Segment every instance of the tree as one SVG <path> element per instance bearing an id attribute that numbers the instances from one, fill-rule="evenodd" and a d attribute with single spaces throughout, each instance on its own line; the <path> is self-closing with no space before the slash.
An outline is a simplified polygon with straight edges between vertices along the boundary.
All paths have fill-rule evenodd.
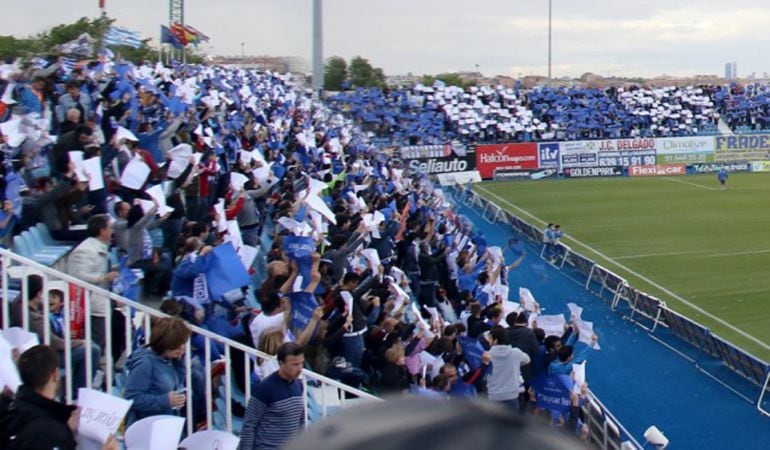
<path id="1" fill-rule="evenodd" d="M 347 78 L 348 74 L 347 62 L 342 58 L 338 56 L 334 56 L 327 59 L 325 64 L 324 85 L 324 89 L 327 91 L 339 91 L 343 89 L 343 84 Z"/>
<path id="2" fill-rule="evenodd" d="M 350 81 L 353 86 L 368 87 L 374 86 L 379 87 L 385 87 L 385 76 L 382 69 L 372 67 L 368 60 L 359 56 L 356 56 L 351 60 L 348 71 Z"/>
<path id="3" fill-rule="evenodd" d="M 34 47 L 35 43 L 30 39 L 19 39 L 12 36 L 0 36 L 0 57 L 9 58 L 15 58 L 25 56 L 34 52 Z"/>
<path id="4" fill-rule="evenodd" d="M 422 85 L 432 86 L 437 79 L 443 82 L 448 86 L 457 86 L 466 89 L 469 87 L 476 85 L 476 81 L 463 79 L 458 73 L 442 73 L 444 74 L 432 75 L 424 75 L 421 80 Z"/>
<path id="5" fill-rule="evenodd" d="M 94 47 L 96 51 L 102 47 L 104 35 L 115 20 L 104 15 L 91 19 L 83 17 L 73 23 L 56 25 L 51 29 L 27 38 L 18 38 L 11 36 L 0 36 L 0 57 L 11 58 L 37 55 L 52 56 L 56 54 L 55 47 L 78 38 L 82 33 L 88 33 L 94 40 Z M 145 39 L 139 48 L 134 48 L 122 46 L 111 46 L 110 48 L 126 60 L 136 63 L 146 60 L 152 60 L 156 58 L 157 52 L 148 46 L 149 39 Z M 194 62 L 202 58 L 188 54 L 188 61 Z"/>

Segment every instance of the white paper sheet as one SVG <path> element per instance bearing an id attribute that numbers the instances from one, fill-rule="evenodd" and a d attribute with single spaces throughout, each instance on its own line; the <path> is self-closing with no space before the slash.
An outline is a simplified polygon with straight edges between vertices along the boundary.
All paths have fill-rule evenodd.
<path id="1" fill-rule="evenodd" d="M 78 392 L 78 405 L 81 409 L 80 417 L 78 427 L 78 433 L 102 443 L 106 442 L 109 436 L 114 434 L 131 406 L 133 402 L 98 391 L 92 389 L 80 388 Z"/>
<path id="2" fill-rule="evenodd" d="M 11 327 L 3 331 L 3 337 L 10 345 L 21 353 L 31 348 L 40 344 L 38 336 L 34 333 L 25 330 L 19 327 Z"/>
<path id="3" fill-rule="evenodd" d="M 101 157 L 93 157 L 83 161 L 83 171 L 88 176 L 89 182 L 89 190 L 93 192 L 104 188 L 105 186 L 101 161 Z"/>
<path id="4" fill-rule="evenodd" d="M 546 336 L 557 336 L 561 337 L 564 333 L 564 328 L 566 321 L 562 314 L 557 314 L 553 315 L 541 315 L 536 318 L 537 326 L 545 331 Z"/>
<path id="5" fill-rule="evenodd" d="M 230 185 L 234 191 L 239 191 L 243 189 L 245 184 L 249 181 L 248 177 L 240 173 L 234 172 L 230 172 Z"/>
<path id="6" fill-rule="evenodd" d="M 140 189 L 145 183 L 151 172 L 150 167 L 140 158 L 133 158 L 126 167 L 121 176 L 121 185 L 127 188 L 136 190 Z"/>

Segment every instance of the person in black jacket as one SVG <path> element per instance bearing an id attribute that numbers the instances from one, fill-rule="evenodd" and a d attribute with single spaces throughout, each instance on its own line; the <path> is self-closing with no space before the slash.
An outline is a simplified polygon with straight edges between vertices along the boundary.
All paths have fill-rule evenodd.
<path id="1" fill-rule="evenodd" d="M 22 353 L 18 361 L 18 368 L 22 383 L 14 400 L 0 415 L 0 448 L 7 450 L 48 450 L 53 449 L 68 450 L 77 448 L 76 435 L 80 412 L 75 406 L 65 405 L 54 400 L 59 388 L 61 377 L 59 367 L 59 356 L 54 348 L 44 345 L 37 345 Z M 102 450 L 116 450 L 120 447 L 112 437 L 102 446 Z"/>
<path id="2" fill-rule="evenodd" d="M 77 408 L 54 401 L 60 378 L 58 353 L 50 346 L 38 345 L 28 350 L 21 355 L 18 362 L 20 376 L 23 383 L 18 391 L 17 396 L 0 420 L 0 428 L 2 435 L 0 439 L 0 447 L 7 449 L 47 449 L 58 448 L 62 450 L 75 449 L 77 444 L 75 438 L 77 428 L 78 414 Z"/>
<path id="3" fill-rule="evenodd" d="M 379 315 L 380 307 L 380 298 L 373 296 L 364 296 L 375 284 L 381 280 L 383 267 L 379 266 L 379 273 L 370 275 L 361 282 L 361 276 L 353 272 L 349 272 L 343 277 L 341 286 L 334 294 L 334 309 L 327 317 L 328 321 L 332 315 L 352 315 L 352 322 L 350 331 L 344 333 L 342 337 L 342 346 L 345 359 L 356 367 L 360 368 L 364 351 L 364 334 L 368 331 L 368 326 L 373 325 Z M 330 328 L 328 333 L 333 334 L 338 330 Z"/>

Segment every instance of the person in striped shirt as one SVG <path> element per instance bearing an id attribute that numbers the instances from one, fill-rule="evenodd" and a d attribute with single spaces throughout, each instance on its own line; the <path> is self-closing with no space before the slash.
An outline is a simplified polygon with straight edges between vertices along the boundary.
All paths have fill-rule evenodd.
<path id="1" fill-rule="evenodd" d="M 304 349 L 295 343 L 289 342 L 281 345 L 277 352 L 279 369 L 259 383 L 248 403 L 238 450 L 271 450 L 281 447 L 304 428 L 305 414 L 301 383 L 298 379 L 302 371 L 304 360 Z"/>

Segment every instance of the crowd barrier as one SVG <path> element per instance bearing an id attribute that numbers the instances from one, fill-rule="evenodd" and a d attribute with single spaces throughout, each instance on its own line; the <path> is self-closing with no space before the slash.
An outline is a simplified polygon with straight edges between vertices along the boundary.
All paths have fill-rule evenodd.
<path id="1" fill-rule="evenodd" d="M 10 326 L 10 303 L 20 293 L 23 307 L 22 328 L 29 330 L 29 314 L 25 278 L 31 275 L 40 275 L 43 279 L 44 298 L 48 299 L 48 292 L 53 289 L 61 290 L 65 294 L 63 314 L 64 323 L 69 324 L 73 313 L 70 303 L 70 287 L 81 288 L 85 293 L 85 332 L 84 337 L 86 348 L 90 348 L 93 336 L 90 312 L 91 296 L 96 295 L 110 299 L 113 309 L 122 310 L 125 319 L 123 324 L 113 323 L 113 315 L 107 314 L 105 318 L 106 334 L 106 350 L 112 347 L 113 326 L 120 325 L 125 329 L 126 354 L 130 353 L 143 340 L 149 340 L 151 319 L 168 317 L 155 309 L 130 300 L 23 257 L 4 249 L 0 249 L 2 308 L 2 323 L 5 330 Z M 221 429 L 238 434 L 241 424 L 232 414 L 232 404 L 237 401 L 245 408 L 251 395 L 250 383 L 246 381 L 243 393 L 236 385 L 231 364 L 233 351 L 241 351 L 244 359 L 244 379 L 250 381 L 256 358 L 271 359 L 275 357 L 190 324 L 191 330 L 204 338 L 204 361 L 199 362 L 205 373 L 206 413 L 206 424 L 208 429 Z M 365 401 L 382 401 L 377 397 L 316 373 L 304 370 L 301 378 L 304 388 L 306 425 L 355 403 Z M 102 367 L 104 374 L 104 391 L 121 397 L 125 373 L 117 369 L 112 357 L 106 357 Z M 215 389 L 212 374 L 217 364 L 210 356 L 213 343 L 223 346 L 225 358 L 222 374 Z M 68 326 L 63 326 L 64 347 L 64 374 L 72 374 L 71 358 L 73 337 Z M 184 360 L 187 376 L 185 383 L 188 392 L 192 392 L 192 370 L 191 345 L 188 339 Z M 73 377 L 64 376 L 64 400 L 71 404 L 73 397 Z M 191 406 L 188 400 L 185 412 L 187 433 L 192 434 L 194 426 Z M 86 373 L 92 373 L 92 368 L 101 362 L 92 360 L 91 352 L 85 352 Z M 49 315 L 49 301 L 42 301 L 44 317 Z M 45 326 L 44 343 L 50 343 L 50 327 Z M 87 376 L 86 387 L 92 388 L 92 378 Z"/>
<path id="2" fill-rule="evenodd" d="M 770 365 L 765 361 L 712 332 L 705 326 L 670 309 L 665 302 L 633 287 L 622 277 L 588 258 L 577 253 L 564 244 L 559 244 L 559 258 L 554 265 L 561 270 L 569 270 L 585 278 L 585 288 L 609 303 L 612 309 L 627 319 L 654 335 L 659 327 L 663 327 L 680 339 L 694 347 L 697 355 L 705 354 L 717 359 L 722 364 L 759 387 L 756 408 L 763 415 L 770 416 L 770 412 L 764 405 L 765 398 L 770 386 Z M 462 185 L 458 184 L 453 187 L 455 199 L 463 204 L 480 212 L 485 219 L 491 223 L 502 222 L 511 226 L 514 231 L 539 245 L 542 241 L 542 231 L 505 210 L 474 191 L 470 184 Z M 701 370 L 715 377 L 699 364 L 700 358 L 697 356 L 691 360 Z"/>

